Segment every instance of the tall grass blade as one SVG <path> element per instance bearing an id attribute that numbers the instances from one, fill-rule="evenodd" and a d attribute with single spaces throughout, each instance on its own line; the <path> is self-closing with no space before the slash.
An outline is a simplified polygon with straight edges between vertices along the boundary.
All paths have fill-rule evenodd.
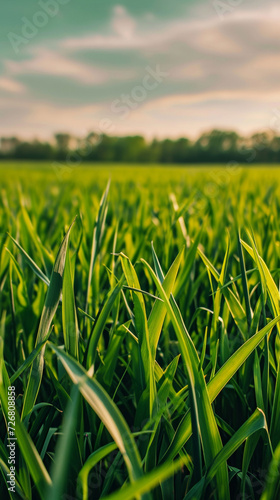
<path id="1" fill-rule="evenodd" d="M 204 377 L 203 370 L 198 370 L 199 364 L 199 359 L 192 341 L 183 323 L 176 305 L 175 301 L 171 304 L 160 282 L 149 264 L 142 260 L 156 286 L 160 296 L 164 301 L 178 339 L 182 356 L 188 375 L 192 405 L 192 411 L 193 417 L 192 422 L 192 426 L 196 425 L 200 435 L 206 465 L 209 466 L 222 447 L 221 439 L 211 405 Z M 229 499 L 229 493 L 227 469 L 224 464 L 219 470 L 217 476 L 217 481 L 220 486 L 220 490 L 218 493 L 218 498 Z"/>
<path id="2" fill-rule="evenodd" d="M 43 311 L 41 317 L 36 340 L 36 346 L 47 339 L 50 332 L 51 323 L 55 314 L 56 310 L 58 306 L 62 289 L 63 274 L 69 238 L 73 223 L 72 223 L 67 232 L 62 242 L 57 255 L 53 269 Z M 43 373 L 45 345 L 43 347 L 33 362 L 28 380 L 28 384 L 25 392 L 22 413 L 22 419 L 31 411 L 33 406 L 35 403 L 39 390 Z"/>
<path id="3" fill-rule="evenodd" d="M 72 358 L 54 345 L 50 343 L 50 346 L 62 363 L 69 376 L 74 384 L 78 384 L 79 391 L 104 424 L 119 448 L 122 454 L 127 467 L 130 479 L 133 482 L 143 476 L 141 461 L 135 442 L 127 424 L 117 407 L 99 383 L 95 380 L 90 378 L 82 367 Z"/>

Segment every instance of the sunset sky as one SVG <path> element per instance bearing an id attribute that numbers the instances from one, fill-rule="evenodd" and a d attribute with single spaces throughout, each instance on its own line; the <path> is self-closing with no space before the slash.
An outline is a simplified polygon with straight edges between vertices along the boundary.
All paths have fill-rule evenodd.
<path id="1" fill-rule="evenodd" d="M 130 1 L 92 0 L 12 0 L 1 5 L 0 28 L 1 35 L 0 54 L 0 103 L 1 109 L 0 136 L 8 136 L 14 134 L 23 137 L 49 138 L 54 132 L 63 131 L 81 136 L 92 130 L 119 135 L 141 134 L 149 137 L 162 137 L 197 136 L 200 132 L 214 128 L 234 129 L 244 134 L 280 126 L 280 5 L 274 0 L 227 0 L 223 1 L 153 0 Z"/>

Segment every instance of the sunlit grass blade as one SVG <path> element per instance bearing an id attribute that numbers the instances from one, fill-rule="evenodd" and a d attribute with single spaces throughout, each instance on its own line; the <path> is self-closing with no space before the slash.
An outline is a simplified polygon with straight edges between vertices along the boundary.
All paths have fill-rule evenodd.
<path id="1" fill-rule="evenodd" d="M 152 355 L 155 360 L 156 350 L 158 343 L 160 335 L 166 314 L 166 307 L 163 301 L 160 303 L 156 302 L 154 305 L 148 320 L 148 326 L 150 338 L 150 342 Z M 183 247 L 172 264 L 167 273 L 165 277 L 161 274 L 163 288 L 168 298 L 169 297 L 175 285 L 176 278 L 181 262 L 184 250 Z M 152 244 L 152 249 L 154 261 L 155 263 L 157 259 L 154 248 Z"/>
<path id="2" fill-rule="evenodd" d="M 248 340 L 238 349 L 231 356 L 224 364 L 216 374 L 213 379 L 211 379 L 207 386 L 210 401 L 213 402 L 221 391 L 254 350 L 277 323 L 280 319 L 280 316 L 278 316 Z M 170 459 L 174 458 L 184 445 L 191 435 L 191 417 L 189 411 L 179 424 L 176 432 L 167 454 L 168 458 Z"/>
<path id="3" fill-rule="evenodd" d="M 185 287 L 190 275 L 192 268 L 193 268 L 197 252 L 197 249 L 201 239 L 203 230 L 202 227 L 196 236 L 190 247 L 187 252 L 184 265 L 182 267 L 174 288 L 174 295 L 175 297 L 179 296 L 181 292 Z"/>
<path id="4" fill-rule="evenodd" d="M 219 468 L 224 461 L 227 461 L 246 439 L 254 433 L 263 429 L 268 433 L 267 425 L 265 415 L 263 411 L 257 408 L 253 414 L 234 434 L 215 458 L 213 463 L 207 473 L 206 478 L 206 482 L 205 487 L 207 486 L 217 472 Z"/>
<path id="5" fill-rule="evenodd" d="M 73 283 L 71 272 L 70 258 L 69 253 L 69 247 L 66 253 L 66 255 L 64 271 L 63 276 L 62 299 L 62 319 L 64 339 L 66 351 L 74 358 L 78 359 L 78 351 L 79 329 L 78 325 L 75 301 Z"/>
<path id="6" fill-rule="evenodd" d="M 264 413 L 260 409 L 256 409 L 252 416 L 237 430 L 215 458 L 206 475 L 194 488 L 195 491 L 192 490 L 186 495 L 185 500 L 190 500 L 193 498 L 204 498 L 204 494 L 208 484 L 212 481 L 215 475 L 223 463 L 227 461 L 242 444 L 247 439 L 253 434 L 263 429 L 268 432 Z"/>
<path id="7" fill-rule="evenodd" d="M 49 285 L 50 281 L 48 277 L 46 275 L 38 266 L 22 247 L 10 234 L 9 236 L 12 241 L 18 249 L 19 249 L 22 256 L 33 271 L 45 284 Z"/>
<path id="8" fill-rule="evenodd" d="M 47 340 L 46 338 L 44 341 L 37 345 L 31 353 L 25 360 L 15 373 L 10 377 L 10 381 L 12 385 L 17 379 L 25 370 L 29 368 L 29 367 L 40 352 L 41 350 L 44 346 Z"/>
<path id="9" fill-rule="evenodd" d="M 234 293 L 230 289 L 226 287 L 222 287 L 221 289 L 233 318 L 237 325 L 244 340 L 248 339 L 248 330 L 247 319 L 246 314 L 240 302 Z M 205 255 L 202 250 L 198 247 L 197 251 L 203 261 L 205 265 L 217 282 L 221 281 L 220 280 L 220 276 L 218 272 Z"/>
<path id="10" fill-rule="evenodd" d="M 104 500 L 130 500 L 135 499 L 136 495 L 143 494 L 151 490 L 161 482 L 165 481 L 168 478 L 174 474 L 180 469 L 181 469 L 184 463 L 183 459 L 179 459 L 172 464 L 163 465 L 148 473 L 143 478 L 139 479 L 133 484 L 129 486 L 123 488 L 119 491 L 108 496 L 104 497 Z"/>
<path id="11" fill-rule="evenodd" d="M 94 466 L 100 461 L 108 455 L 117 448 L 117 444 L 113 442 L 103 446 L 91 454 L 87 459 L 85 463 L 81 469 L 78 476 L 78 480 L 77 493 L 78 495 L 80 492 L 80 487 L 82 490 L 82 496 L 83 500 L 87 500 L 89 498 L 88 477 L 89 473 Z"/>
<path id="12" fill-rule="evenodd" d="M 88 344 L 87 351 L 86 365 L 88 369 L 91 367 L 94 362 L 96 355 L 96 350 L 98 343 L 100 337 L 107 321 L 108 317 L 116 299 L 122 288 L 124 281 L 124 275 L 120 280 L 115 286 L 109 293 L 107 297 L 106 301 L 94 323 L 94 324 L 89 340 Z"/>
<path id="13" fill-rule="evenodd" d="M 262 258 L 258 253 L 255 244 L 252 249 L 245 241 L 241 240 L 243 246 L 257 265 L 262 277 L 262 281 L 266 286 L 269 295 L 271 300 L 272 308 L 272 312 L 276 315 L 280 315 L 280 307 L 279 303 L 280 297 L 279 291 L 275 283 L 267 266 Z M 251 244 L 254 244 L 254 243 L 250 235 Z"/>
<path id="14" fill-rule="evenodd" d="M 243 252 L 242 244 L 241 242 L 240 231 L 238 231 L 237 239 L 238 251 L 241 269 L 242 281 L 244 296 L 246 313 L 247 317 L 248 329 L 250 329 L 252 318 L 252 312 L 250 300 L 248 283 L 247 274 Z"/>
<path id="15" fill-rule="evenodd" d="M 54 263 L 54 258 L 46 249 L 43 245 L 35 229 L 26 209 L 24 206 L 24 201 L 21 204 L 21 209 L 22 219 L 29 238 L 32 240 L 41 258 L 41 260 L 47 275 L 49 269 L 51 269 Z"/>
<path id="16" fill-rule="evenodd" d="M 86 301 L 85 311 L 88 312 L 88 308 L 90 299 L 90 294 L 91 284 L 94 266 L 99 252 L 100 251 L 103 234 L 104 232 L 108 206 L 107 200 L 110 186 L 110 181 L 109 181 L 101 199 L 98 213 L 96 219 L 95 225 L 93 231 L 91 253 L 89 269 L 87 286 Z"/>
<path id="17" fill-rule="evenodd" d="M 119 448 L 122 454 L 128 470 L 129 475 L 131 482 L 135 481 L 143 475 L 140 456 L 132 435 L 122 415 L 115 404 L 97 381 L 89 377 L 86 372 L 77 362 L 64 352 L 53 344 L 49 344 L 52 349 L 60 360 L 72 381 L 77 384 L 80 392 L 85 399 L 104 424 Z"/>
<path id="18" fill-rule="evenodd" d="M 63 274 L 68 244 L 70 233 L 73 223 L 72 223 L 67 232 L 62 242 L 57 255 L 53 269 L 43 311 L 41 317 L 36 340 L 36 346 L 47 339 L 50 332 L 51 323 L 59 303 L 62 289 Z M 24 418 L 31 410 L 36 400 L 39 390 L 43 373 L 44 361 L 44 356 L 45 346 L 44 346 L 33 362 L 29 376 L 27 387 L 25 392 L 22 413 L 22 418 Z"/>
<path id="19" fill-rule="evenodd" d="M 77 485 L 77 495 L 81 494 L 80 493 L 80 489 L 82 489 L 82 499 L 85 500 L 89 499 L 89 494 L 88 477 L 90 472 L 94 467 L 95 465 L 112 452 L 117 449 L 117 445 L 114 441 L 113 443 L 109 443 L 103 446 L 91 454 L 87 459 L 80 471 L 78 476 Z M 145 432 L 139 432 L 137 433 L 133 433 L 133 436 L 137 436 L 145 434 Z"/>
<path id="20" fill-rule="evenodd" d="M 198 370 L 199 364 L 199 359 L 192 341 L 184 325 L 178 309 L 174 300 L 171 304 L 160 282 L 151 267 L 143 260 L 142 260 L 156 286 L 160 296 L 164 301 L 178 339 L 182 356 L 188 376 L 191 397 L 192 419 L 192 427 L 196 426 L 201 437 L 201 441 L 206 465 L 209 466 L 222 447 L 222 443 L 221 439 L 211 405 L 204 377 L 203 370 Z M 229 497 L 228 478 L 226 464 L 220 467 L 217 477 L 218 482 L 221 486 L 218 496 L 224 500 Z"/>
<path id="21" fill-rule="evenodd" d="M 154 362 L 151 351 L 147 316 L 144 299 L 141 293 L 133 291 L 132 294 L 134 306 L 135 322 L 137 332 L 139 341 L 140 353 L 139 365 L 141 370 L 140 375 L 143 379 L 141 384 L 149 388 L 149 415 L 152 415 L 156 398 L 156 390 L 154 374 Z M 121 253 L 120 255 L 122 267 L 126 278 L 127 283 L 130 288 L 140 289 L 139 281 L 135 270 L 128 257 Z"/>

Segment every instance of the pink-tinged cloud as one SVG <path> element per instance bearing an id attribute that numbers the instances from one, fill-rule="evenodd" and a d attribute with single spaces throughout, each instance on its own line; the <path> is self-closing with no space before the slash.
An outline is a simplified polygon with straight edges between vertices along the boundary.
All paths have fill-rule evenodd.
<path id="1" fill-rule="evenodd" d="M 212 15 L 207 19 L 181 19 L 160 24 L 153 18 L 154 23 L 148 24 L 132 18 L 122 6 L 117 6 L 113 9 L 110 27 L 107 33 L 90 33 L 76 37 L 69 37 L 61 41 L 61 47 L 76 51 L 83 50 L 106 50 L 110 51 L 127 50 L 141 50 L 148 49 L 152 51 L 155 47 L 169 49 L 171 43 L 182 42 L 187 42 L 203 50 L 214 53 L 235 53 L 243 49 L 237 40 L 233 41 L 226 34 L 228 27 L 233 26 L 248 25 L 250 28 L 253 23 L 263 24 L 262 31 L 264 35 L 267 30 L 267 23 L 273 23 L 275 29 L 280 20 L 280 7 L 276 5 L 269 9 L 262 7 L 254 10 L 234 9 L 230 16 L 225 16 L 222 22 L 213 9 Z"/>
<path id="2" fill-rule="evenodd" d="M 126 68 L 122 71 L 108 68 L 102 68 L 95 65 L 86 64 L 48 49 L 40 48 L 28 59 L 17 61 L 6 60 L 4 62 L 7 74 L 12 75 L 30 75 L 34 74 L 47 75 L 58 77 L 67 77 L 74 81 L 87 85 L 100 85 L 115 79 L 116 80 L 128 78 L 135 76 L 135 70 Z"/>
<path id="3" fill-rule="evenodd" d="M 0 81 L 0 90 L 13 95 L 2 103 L 2 131 L 13 133 L 24 129 L 26 133 L 35 134 L 39 132 L 46 137 L 56 130 L 63 130 L 80 135 L 92 130 L 99 130 L 101 120 L 111 120 L 112 126 L 107 132 L 113 134 L 142 134 L 152 137 L 189 135 L 194 136 L 203 129 L 215 127 L 236 129 L 245 133 L 270 126 L 274 110 L 280 107 L 279 80 L 280 76 L 279 35 L 280 7 L 268 10 L 265 4 L 250 11 L 246 2 L 221 21 L 209 2 L 211 14 L 206 20 L 202 15 L 194 19 L 158 20 L 154 17 L 134 19 L 122 5 L 115 6 L 107 26 L 97 32 L 53 41 L 45 48 L 38 44 L 28 46 L 21 60 L 5 60 Z M 133 99 L 136 88 L 143 86 L 147 66 L 154 68 L 158 67 L 169 75 L 152 90 L 147 90 L 146 99 L 133 103 L 134 109 L 126 109 L 125 113 L 113 112 L 112 102 L 118 102 L 119 112 L 124 94 Z M 54 91 L 52 95 L 46 87 L 53 80 L 64 85 L 64 78 L 69 82 L 75 82 L 70 106 L 63 104 L 63 97 Z M 32 75 L 48 76 L 48 80 L 41 77 L 42 87 Z M 26 88 L 24 101 L 21 95 L 25 88 L 18 80 L 24 80 Z M 84 86 L 94 86 L 93 93 L 88 90 Z M 93 63 L 85 62 L 88 58 L 92 61 L 103 61 Z"/>
<path id="4" fill-rule="evenodd" d="M 0 88 L 1 90 L 6 92 L 11 93 L 21 94 L 25 92 L 25 87 L 19 82 L 11 78 L 7 77 L 0 77 Z"/>

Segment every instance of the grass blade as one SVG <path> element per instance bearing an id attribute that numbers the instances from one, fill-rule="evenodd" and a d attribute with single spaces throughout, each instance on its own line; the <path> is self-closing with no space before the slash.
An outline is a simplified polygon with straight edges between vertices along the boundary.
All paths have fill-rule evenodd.
<path id="1" fill-rule="evenodd" d="M 66 351 L 74 358 L 78 359 L 78 348 L 79 332 L 76 309 L 74 294 L 73 283 L 71 273 L 71 269 L 69 253 L 69 247 L 66 253 L 66 255 L 64 271 L 63 276 L 62 299 L 62 315 L 63 329 L 64 339 Z"/>
<path id="2" fill-rule="evenodd" d="M 250 355 L 263 339 L 272 329 L 280 319 L 280 316 L 278 316 L 248 340 L 237 350 L 232 355 L 224 364 L 216 374 L 212 380 L 208 383 L 207 387 L 210 401 L 213 402 L 218 395 Z M 179 425 L 169 449 L 167 453 L 168 459 L 174 458 L 184 445 L 191 435 L 191 417 L 189 411 Z"/>
<path id="3" fill-rule="evenodd" d="M 62 288 L 63 274 L 69 238 L 73 223 L 72 223 L 67 232 L 62 242 L 57 255 L 53 269 L 43 311 L 41 317 L 36 340 L 36 346 L 47 339 L 50 332 L 51 323 L 59 303 Z M 29 376 L 27 388 L 25 392 L 22 413 L 22 419 L 31 411 L 33 406 L 35 403 L 39 390 L 43 373 L 45 345 L 43 347 L 33 362 Z"/>
<path id="4" fill-rule="evenodd" d="M 211 406 L 203 372 L 202 370 L 198 370 L 199 364 L 199 359 L 194 346 L 185 327 L 183 329 L 183 323 L 173 301 L 172 306 L 164 291 L 160 282 L 151 268 L 148 263 L 142 260 L 154 282 L 161 297 L 164 301 L 178 339 L 183 360 L 187 371 L 194 412 L 192 422 L 192 426 L 195 423 L 200 434 L 206 465 L 209 466 L 222 447 L 221 439 L 218 431 L 217 424 Z M 227 472 L 226 466 L 222 466 L 218 472 L 218 481 L 221 486 L 218 497 L 224 499 L 229 498 L 229 494 Z"/>
<path id="5" fill-rule="evenodd" d="M 102 421 L 116 443 L 122 454 L 128 470 L 130 479 L 133 482 L 142 476 L 141 460 L 133 437 L 123 417 L 117 407 L 110 398 L 99 383 L 95 380 L 90 378 L 82 367 L 72 358 L 54 345 L 50 343 L 50 346 L 62 363 L 69 376 L 74 384 L 78 384 L 79 390 L 82 395 Z"/>

